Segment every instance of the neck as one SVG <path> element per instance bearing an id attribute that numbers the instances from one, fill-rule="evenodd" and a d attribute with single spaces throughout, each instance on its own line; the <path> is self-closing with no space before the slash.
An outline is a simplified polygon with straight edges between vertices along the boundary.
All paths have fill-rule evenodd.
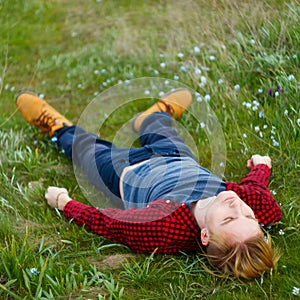
<path id="1" fill-rule="evenodd" d="M 211 197 L 199 200 L 196 202 L 192 203 L 191 208 L 191 212 L 195 218 L 200 228 L 202 228 L 206 227 L 205 222 L 205 218 L 207 210 L 209 207 L 212 201 L 214 201 L 216 197 L 214 196 L 212 197 Z"/>

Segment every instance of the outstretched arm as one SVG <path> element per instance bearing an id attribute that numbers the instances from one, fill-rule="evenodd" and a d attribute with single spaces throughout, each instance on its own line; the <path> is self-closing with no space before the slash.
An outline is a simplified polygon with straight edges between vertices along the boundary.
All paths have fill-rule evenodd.
<path id="1" fill-rule="evenodd" d="M 199 243 L 200 229 L 197 223 L 186 204 L 176 203 L 169 200 L 157 200 L 151 203 L 148 207 L 142 208 L 124 210 L 113 208 L 100 209 L 81 203 L 70 198 L 66 189 L 55 187 L 49 187 L 45 196 L 49 205 L 54 208 L 62 210 L 65 217 L 77 224 L 85 226 L 86 230 L 91 231 L 104 237 L 128 246 L 133 250 L 137 252 L 152 253 L 155 249 L 157 253 L 164 253 L 173 254 L 182 251 L 187 252 L 199 250 Z"/>
<path id="2" fill-rule="evenodd" d="M 235 191 L 239 196 L 243 200 L 252 208 L 255 214 L 258 219 L 260 224 L 265 225 L 276 222 L 282 217 L 282 213 L 279 204 L 275 200 L 272 195 L 268 187 L 269 178 L 271 174 L 271 160 L 269 156 L 263 156 L 256 154 L 251 157 L 247 162 L 247 167 L 249 168 L 250 172 L 241 180 L 239 184 L 234 182 L 227 182 L 227 189 Z"/>

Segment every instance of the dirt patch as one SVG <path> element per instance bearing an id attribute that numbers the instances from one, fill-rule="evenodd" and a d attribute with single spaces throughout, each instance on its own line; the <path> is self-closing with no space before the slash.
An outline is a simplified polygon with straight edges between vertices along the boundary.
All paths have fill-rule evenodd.
<path id="1" fill-rule="evenodd" d="M 115 254 L 107 256 L 104 259 L 100 260 L 94 257 L 88 259 L 89 263 L 90 263 L 94 265 L 99 269 L 111 269 L 115 270 L 118 269 L 130 259 L 136 257 L 132 254 Z"/>

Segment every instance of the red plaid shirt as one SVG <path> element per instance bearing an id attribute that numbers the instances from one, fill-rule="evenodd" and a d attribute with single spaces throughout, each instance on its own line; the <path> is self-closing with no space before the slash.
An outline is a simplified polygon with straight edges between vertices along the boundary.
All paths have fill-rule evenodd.
<path id="1" fill-rule="evenodd" d="M 123 210 L 110 208 L 100 210 L 73 200 L 66 204 L 63 213 L 67 218 L 72 220 L 79 225 L 84 225 L 86 229 L 111 240 L 128 246 L 134 251 L 140 253 L 152 253 L 155 249 L 157 253 L 163 253 L 172 254 L 180 252 L 193 252 L 200 249 L 200 229 L 189 209 L 185 203 L 176 203 L 169 200 L 157 200 L 153 202 L 145 208 Z M 266 165 L 260 164 L 253 168 L 247 176 L 245 176 L 239 184 L 232 182 L 226 182 L 227 190 L 232 190 L 252 208 L 261 225 L 264 225 L 278 221 L 282 215 L 279 204 L 273 198 L 267 186 L 271 171 Z"/>

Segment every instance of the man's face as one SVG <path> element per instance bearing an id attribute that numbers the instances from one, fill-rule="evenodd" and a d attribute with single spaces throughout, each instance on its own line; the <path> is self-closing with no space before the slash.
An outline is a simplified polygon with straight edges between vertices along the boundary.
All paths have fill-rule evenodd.
<path id="1" fill-rule="evenodd" d="M 258 222 L 255 218 L 254 213 L 251 208 L 232 191 L 226 191 L 218 194 L 214 201 L 212 201 L 207 209 L 204 220 L 206 228 L 207 239 L 205 241 L 205 235 L 203 244 L 208 244 L 209 238 L 209 234 L 217 235 L 223 233 L 228 240 L 232 242 L 242 242 L 249 238 L 253 237 L 262 233 Z"/>

